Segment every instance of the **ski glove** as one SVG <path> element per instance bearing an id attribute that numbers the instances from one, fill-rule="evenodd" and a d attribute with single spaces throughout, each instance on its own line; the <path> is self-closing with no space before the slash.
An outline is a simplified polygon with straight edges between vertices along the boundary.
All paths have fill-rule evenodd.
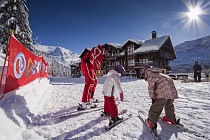
<path id="1" fill-rule="evenodd" d="M 124 95 L 122 91 L 120 94 L 120 100 L 123 101 L 124 97 Z"/>

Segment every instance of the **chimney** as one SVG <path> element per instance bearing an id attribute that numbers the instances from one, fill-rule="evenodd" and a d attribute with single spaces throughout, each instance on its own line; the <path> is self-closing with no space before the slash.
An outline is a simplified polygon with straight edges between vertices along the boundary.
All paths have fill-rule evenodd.
<path id="1" fill-rule="evenodd" d="M 156 38 L 156 31 L 152 31 L 152 39 Z"/>

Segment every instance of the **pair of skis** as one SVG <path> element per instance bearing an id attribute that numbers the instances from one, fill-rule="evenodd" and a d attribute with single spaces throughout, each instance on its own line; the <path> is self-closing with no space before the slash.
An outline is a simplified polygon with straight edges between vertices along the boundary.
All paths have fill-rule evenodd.
<path id="1" fill-rule="evenodd" d="M 103 107 L 97 107 L 93 108 L 89 108 L 84 110 L 77 111 L 79 110 L 68 112 L 66 112 L 58 115 L 57 117 L 61 119 L 68 117 L 75 116 L 81 114 L 93 112 L 103 110 Z"/>
<path id="2" fill-rule="evenodd" d="M 165 122 L 164 123 L 173 127 L 175 127 L 182 131 L 182 132 L 186 132 L 190 134 L 192 134 L 198 137 L 207 138 L 206 136 L 198 132 L 191 130 L 190 130 L 187 128 L 182 124 L 176 124 L 174 125 L 168 122 L 162 120 L 161 117 L 159 118 L 161 122 Z M 148 129 L 151 133 L 155 140 L 161 140 L 161 139 L 158 133 L 157 134 L 157 130 L 152 130 L 148 125 L 146 122 L 146 120 L 145 120 L 141 117 L 141 113 L 145 113 L 141 111 L 138 112 L 138 117 L 142 122 Z"/>

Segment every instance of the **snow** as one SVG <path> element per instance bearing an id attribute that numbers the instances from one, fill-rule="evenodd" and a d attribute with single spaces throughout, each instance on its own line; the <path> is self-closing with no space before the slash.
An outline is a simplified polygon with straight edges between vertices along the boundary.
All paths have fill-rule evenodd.
<path id="1" fill-rule="evenodd" d="M 209 56 L 210 48 L 210 36 L 207 36 L 205 37 L 190 41 L 187 41 L 178 45 L 174 47 L 176 54 L 177 58 L 169 63 L 172 68 L 172 71 L 175 72 L 192 72 L 193 70 L 192 68 L 196 60 L 203 68 L 206 64 L 210 64 L 210 54 Z"/>
<path id="2" fill-rule="evenodd" d="M 91 139 L 97 140 L 114 139 L 123 139 L 128 140 L 132 139 L 151 140 L 153 138 L 146 128 L 137 116 L 140 110 L 143 118 L 146 118 L 149 108 L 151 104 L 151 100 L 148 95 L 147 87 L 147 83 L 146 81 L 134 78 L 123 77 L 120 79 L 124 93 L 124 102 L 117 101 L 119 111 L 125 109 L 129 110 L 126 112 L 128 113 L 121 115 L 125 117 L 132 113 L 131 118 L 120 124 L 108 132 L 104 132 L 104 127 L 109 122 L 108 118 L 101 118 L 100 115 L 101 110 L 87 113 L 77 112 L 70 116 L 63 119 L 58 119 L 58 115 L 65 112 L 69 112 L 70 114 L 75 111 L 78 103 L 80 102 L 84 85 L 84 77 L 79 78 L 51 78 L 50 82 L 46 79 L 37 80 L 23 87 L 16 91 L 6 94 L 4 98 L 0 100 L 0 113 L 1 117 L 0 122 L 0 140 L 41 140 L 46 139 L 59 140 L 72 139 L 76 140 Z M 163 123 L 158 123 L 158 131 L 162 139 L 172 139 L 189 140 L 193 139 L 200 140 L 210 139 L 210 122 L 209 118 L 210 114 L 210 90 L 209 83 L 205 82 L 197 83 L 183 83 L 176 79 L 175 84 L 180 98 L 175 101 L 175 111 L 177 116 L 186 127 L 193 132 L 192 133 L 183 132 L 168 125 Z M 100 78 L 96 89 L 95 96 L 97 98 L 102 102 L 98 103 L 98 108 L 103 107 L 103 101 L 102 88 L 105 76 Z"/>
<path id="3" fill-rule="evenodd" d="M 136 43 L 138 45 L 142 44 L 141 45 L 143 44 L 143 42 L 137 39 L 129 39 L 124 43 L 123 43 L 122 47 L 123 46 L 128 42 L 130 41 Z"/>
<path id="4" fill-rule="evenodd" d="M 134 53 L 142 53 L 150 51 L 155 51 L 160 49 L 160 48 L 169 37 L 168 34 L 167 36 L 163 36 L 156 38 L 148 40 L 145 41 L 142 46 L 135 50 Z"/>
<path id="5" fill-rule="evenodd" d="M 69 66 L 70 64 L 74 64 L 78 62 L 79 61 L 80 61 L 79 55 L 77 54 L 75 54 L 69 50 L 66 49 L 62 47 L 49 46 L 39 45 L 34 45 L 34 46 L 36 49 L 37 50 L 45 53 L 49 56 L 47 57 L 55 58 L 55 60 L 62 64 L 66 66 Z M 49 61 L 48 63 L 50 64 Z"/>

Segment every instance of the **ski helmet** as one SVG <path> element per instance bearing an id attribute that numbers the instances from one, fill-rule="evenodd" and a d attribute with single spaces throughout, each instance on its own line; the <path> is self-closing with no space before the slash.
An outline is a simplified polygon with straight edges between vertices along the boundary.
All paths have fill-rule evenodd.
<path id="1" fill-rule="evenodd" d="M 141 71 L 141 75 L 145 75 L 146 70 L 151 67 L 149 66 L 151 65 L 145 64 L 144 64 Z"/>
<path id="2" fill-rule="evenodd" d="M 122 76 L 125 71 L 124 67 L 121 65 L 117 65 L 115 68 L 115 69 L 119 74 L 120 72 Z"/>

